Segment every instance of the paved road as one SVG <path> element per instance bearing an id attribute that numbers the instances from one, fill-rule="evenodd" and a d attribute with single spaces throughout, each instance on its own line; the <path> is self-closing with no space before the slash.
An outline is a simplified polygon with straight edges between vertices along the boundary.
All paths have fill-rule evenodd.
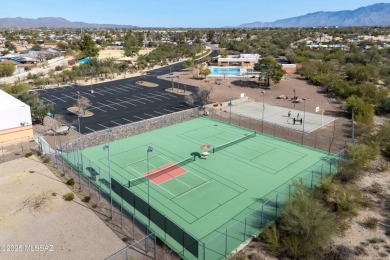
<path id="1" fill-rule="evenodd" d="M 81 133 L 87 133 L 134 122 L 184 110 L 190 107 L 185 103 L 184 96 L 165 91 L 165 89 L 171 87 L 171 82 L 157 78 L 158 76 L 180 70 L 183 64 L 179 63 L 170 66 L 149 71 L 147 74 L 147 81 L 159 84 L 157 88 L 150 88 L 139 85 L 135 82 L 140 81 L 140 77 L 131 78 L 92 85 L 94 93 L 90 93 L 91 86 L 73 86 L 42 90 L 37 90 L 42 100 L 46 103 L 51 103 L 55 106 L 51 114 L 63 114 L 68 121 L 77 121 L 77 116 L 67 111 L 66 109 L 76 104 L 78 96 L 77 92 L 79 91 L 81 96 L 88 98 L 93 105 L 87 109 L 95 114 L 91 117 L 81 118 Z M 187 90 L 194 91 L 195 87 L 191 86 L 187 86 Z"/>

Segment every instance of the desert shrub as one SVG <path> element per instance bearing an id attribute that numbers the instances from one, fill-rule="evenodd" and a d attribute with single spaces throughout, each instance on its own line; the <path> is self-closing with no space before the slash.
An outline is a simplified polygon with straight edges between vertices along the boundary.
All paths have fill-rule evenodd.
<path id="1" fill-rule="evenodd" d="M 384 204 L 387 209 L 390 210 L 390 195 L 386 195 L 384 199 Z"/>
<path id="2" fill-rule="evenodd" d="M 371 239 L 368 241 L 372 244 L 381 243 L 385 243 L 385 240 L 382 238 L 375 237 Z"/>
<path id="3" fill-rule="evenodd" d="M 265 231 L 261 234 L 262 238 L 266 241 L 269 246 L 270 251 L 274 253 L 278 252 L 278 251 L 280 248 L 280 239 L 279 232 L 278 228 L 274 222 L 273 224 L 266 228 Z"/>
<path id="4" fill-rule="evenodd" d="M 375 182 L 367 188 L 368 191 L 374 194 L 381 194 L 383 192 L 383 188 L 382 187 L 379 183 Z"/>
<path id="5" fill-rule="evenodd" d="M 46 156 L 48 155 L 44 156 L 43 156 L 42 160 L 44 164 L 45 163 L 48 164 L 49 162 L 50 164 L 51 160 L 50 156 Z"/>
<path id="6" fill-rule="evenodd" d="M 346 246 L 342 245 L 339 245 L 334 248 L 325 254 L 323 255 L 321 259 L 325 259 L 330 260 L 330 259 L 334 260 L 338 260 L 351 259 L 354 253 L 354 251 L 350 248 Z"/>
<path id="7" fill-rule="evenodd" d="M 355 181 L 360 178 L 365 169 L 368 165 L 370 161 L 376 158 L 379 153 L 379 144 L 376 142 L 371 142 L 367 144 L 352 144 L 348 146 L 347 155 L 346 160 L 340 162 L 339 170 L 336 176 L 338 179 L 344 182 L 351 182 Z"/>
<path id="8" fill-rule="evenodd" d="M 321 248 L 329 244 L 333 235 L 338 232 L 339 228 L 334 218 L 321 203 L 310 197 L 310 195 L 304 188 L 299 187 L 290 200 L 286 202 L 281 218 L 281 222 L 280 231 L 282 239 L 282 243 L 285 247 L 288 254 L 294 258 L 309 257 L 315 253 Z"/>
<path id="9" fill-rule="evenodd" d="M 370 229 L 372 229 L 372 230 L 377 228 L 378 226 L 378 222 L 379 222 L 377 218 L 371 217 L 369 217 L 365 219 L 362 223 L 363 227 Z"/>
<path id="10" fill-rule="evenodd" d="M 84 202 L 89 202 L 91 198 L 90 196 L 86 196 L 81 200 Z"/>
<path id="11" fill-rule="evenodd" d="M 315 194 L 328 205 L 328 206 L 332 211 L 337 213 L 340 217 L 348 217 L 356 215 L 358 209 L 359 209 L 362 196 L 359 191 L 353 188 L 339 183 L 335 181 L 330 177 L 328 177 L 321 181 Z"/>
<path id="12" fill-rule="evenodd" d="M 55 71 L 60 71 L 64 68 L 61 66 L 56 66 L 55 69 Z"/>
<path id="13" fill-rule="evenodd" d="M 29 152 L 25 154 L 26 159 L 27 158 L 33 155 L 33 153 L 31 152 Z"/>
<path id="14" fill-rule="evenodd" d="M 75 180 L 73 178 L 69 179 L 66 183 L 66 184 L 71 186 L 75 185 Z"/>
<path id="15" fill-rule="evenodd" d="M 56 196 L 58 194 L 56 192 L 52 192 L 52 196 Z"/>
<path id="16" fill-rule="evenodd" d="M 72 201 L 75 197 L 73 193 L 68 193 L 63 196 L 64 200 L 68 201 Z"/>
<path id="17" fill-rule="evenodd" d="M 366 251 L 363 247 L 359 246 L 355 246 L 354 250 L 354 254 L 357 256 L 367 255 L 367 252 Z"/>
<path id="18" fill-rule="evenodd" d="M 240 251 L 231 258 L 231 259 L 238 260 L 245 260 L 249 259 L 247 258 L 245 253 L 241 250 L 242 251 Z"/>

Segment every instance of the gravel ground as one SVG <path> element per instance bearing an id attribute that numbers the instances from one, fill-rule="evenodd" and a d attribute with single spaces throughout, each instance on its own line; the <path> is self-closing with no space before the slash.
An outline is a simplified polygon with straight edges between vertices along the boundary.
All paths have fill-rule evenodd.
<path id="1" fill-rule="evenodd" d="M 1 199 L 0 216 L 0 259 L 103 259 L 118 251 L 126 246 L 104 222 L 98 217 L 76 196 L 73 201 L 68 202 L 63 199 L 63 195 L 72 191 L 64 184 L 46 167 L 35 156 L 28 158 L 23 158 L 0 164 L 0 195 Z M 5 248 L 4 245 L 11 245 Z"/>

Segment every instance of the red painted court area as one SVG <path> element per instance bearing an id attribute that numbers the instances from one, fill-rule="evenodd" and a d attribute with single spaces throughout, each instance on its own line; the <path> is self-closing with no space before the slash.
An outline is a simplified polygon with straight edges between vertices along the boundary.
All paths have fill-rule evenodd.
<path id="1" fill-rule="evenodd" d="M 160 184 L 183 174 L 187 172 L 187 170 L 175 164 L 171 163 L 168 164 L 160 167 L 153 170 L 148 173 L 144 173 L 143 176 L 147 178 L 156 184 Z"/>

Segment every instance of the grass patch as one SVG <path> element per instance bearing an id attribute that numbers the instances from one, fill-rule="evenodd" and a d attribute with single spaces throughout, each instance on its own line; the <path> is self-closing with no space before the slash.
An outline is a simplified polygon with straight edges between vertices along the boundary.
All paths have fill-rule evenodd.
<path id="1" fill-rule="evenodd" d="M 378 226 L 378 222 L 379 222 L 377 218 L 373 217 L 368 217 L 362 224 L 365 228 L 373 230 L 377 228 Z"/>
<path id="2" fill-rule="evenodd" d="M 70 201 L 74 200 L 75 197 L 73 193 L 68 193 L 63 196 L 63 197 L 65 201 Z"/>

